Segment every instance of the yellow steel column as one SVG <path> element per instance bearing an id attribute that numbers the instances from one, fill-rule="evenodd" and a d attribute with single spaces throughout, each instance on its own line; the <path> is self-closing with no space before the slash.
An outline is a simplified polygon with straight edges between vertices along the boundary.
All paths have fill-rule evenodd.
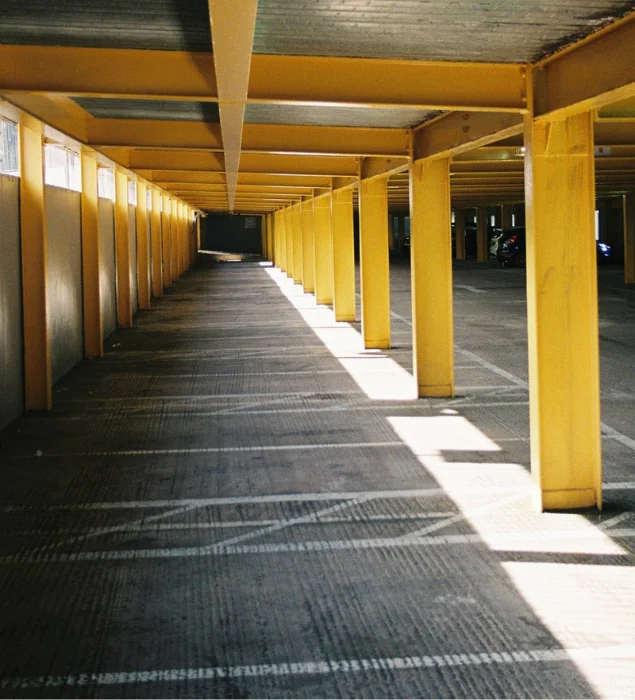
<path id="1" fill-rule="evenodd" d="M 152 269 L 152 293 L 154 297 L 161 297 L 163 293 L 162 246 L 161 219 L 161 196 L 158 190 L 153 188 L 151 192 L 152 201 L 151 220 Z"/>
<path id="2" fill-rule="evenodd" d="M 306 293 L 315 293 L 315 254 L 314 231 L 314 199 L 308 199 L 301 202 L 301 216 L 303 259 L 303 288 Z"/>
<path id="3" fill-rule="evenodd" d="M 132 328 L 131 272 L 130 267 L 129 227 L 128 208 L 128 180 L 126 172 L 115 170 L 115 212 L 114 216 L 115 228 L 116 260 L 117 313 L 118 325 L 123 328 Z"/>
<path id="4" fill-rule="evenodd" d="M 287 272 L 287 256 L 286 225 L 284 209 L 276 212 L 277 219 L 276 228 L 276 237 L 280 240 L 278 241 L 279 247 L 279 267 L 282 272 Z"/>
<path id="5" fill-rule="evenodd" d="M 555 122 L 534 120 L 528 115 L 525 122 L 525 180 L 527 227 L 527 281 L 531 463 L 535 487 L 535 503 L 541 509 L 571 509 L 601 505 L 601 452 L 597 278 L 594 216 L 595 203 L 593 122 L 591 113 L 583 113 Z"/>
<path id="6" fill-rule="evenodd" d="M 466 214 L 464 209 L 455 209 L 455 256 L 457 260 L 466 260 L 465 237 L 465 220 Z"/>
<path id="7" fill-rule="evenodd" d="M 267 252 L 267 243 L 266 216 L 263 214 L 260 218 L 260 226 L 261 248 L 261 254 L 265 261 L 268 257 Z"/>
<path id="8" fill-rule="evenodd" d="M 196 245 L 195 256 L 196 258 L 196 254 L 201 248 L 201 218 L 199 215 L 196 219 Z"/>
<path id="9" fill-rule="evenodd" d="M 266 227 L 267 241 L 268 259 L 275 265 L 275 253 L 273 239 L 273 214 L 269 213 L 266 217 Z"/>
<path id="10" fill-rule="evenodd" d="M 360 216 L 360 275 L 362 331 L 366 349 L 390 347 L 390 301 L 389 278 L 389 258 L 386 238 L 387 220 L 387 178 L 379 178 L 372 180 L 362 180 L 360 184 L 359 204 Z"/>
<path id="11" fill-rule="evenodd" d="M 292 221 L 291 208 L 287 207 L 283 211 L 285 233 L 286 251 L 286 273 L 288 277 L 293 278 L 294 274 L 293 223 Z"/>
<path id="12" fill-rule="evenodd" d="M 334 268 L 333 305 L 336 321 L 354 321 L 356 317 L 355 290 L 354 230 L 353 225 L 353 189 L 347 189 L 333 192 L 333 258 Z"/>
<path id="13" fill-rule="evenodd" d="M 136 184 L 137 194 L 136 219 L 137 241 L 138 292 L 139 308 L 143 310 L 149 310 L 151 303 L 149 242 L 148 229 L 147 194 L 147 184 L 138 180 Z"/>
<path id="14" fill-rule="evenodd" d="M 52 405 L 52 371 L 49 326 L 47 308 L 48 304 L 47 289 L 47 231 L 43 175 L 44 171 L 43 159 L 42 126 L 41 122 L 24 115 L 19 128 L 20 150 L 20 215 L 24 340 L 25 404 L 27 410 L 50 409 Z"/>
<path id="15" fill-rule="evenodd" d="M 449 157 L 415 162 L 411 168 L 411 271 L 413 338 L 413 372 L 418 385 L 418 397 L 454 397 L 453 315 Z"/>
<path id="16" fill-rule="evenodd" d="M 314 257 L 315 269 L 314 278 L 316 300 L 318 304 L 330 305 L 333 301 L 333 268 L 332 221 L 331 194 L 314 199 Z"/>
<path id="17" fill-rule="evenodd" d="M 178 208 L 178 201 L 171 198 L 170 201 L 169 215 L 170 219 L 170 238 L 171 264 L 170 266 L 173 283 L 178 281 L 180 275 L 179 268 L 179 259 L 180 251 L 178 229 L 178 216 L 177 212 Z"/>
<path id="18" fill-rule="evenodd" d="M 487 263 L 489 254 L 487 242 L 488 238 L 487 233 L 488 229 L 487 222 L 487 209 L 481 206 L 477 208 L 477 263 Z"/>
<path id="19" fill-rule="evenodd" d="M 81 161 L 82 190 L 81 195 L 81 229 L 82 251 L 84 354 L 88 358 L 98 358 L 103 356 L 103 326 L 101 306 L 100 275 L 100 254 L 97 163 L 95 153 L 82 150 Z"/>
<path id="20" fill-rule="evenodd" d="M 303 280 L 303 237 L 301 215 L 301 206 L 299 202 L 291 208 L 291 215 L 293 231 L 293 249 L 294 271 L 294 279 L 297 284 L 302 284 Z"/>
<path id="21" fill-rule="evenodd" d="M 170 218 L 170 198 L 166 195 L 162 195 L 161 200 L 162 204 L 161 217 L 162 243 L 163 267 L 163 284 L 164 288 L 168 288 L 172 286 L 172 279 L 171 262 L 172 258 L 171 249 Z"/>
<path id="22" fill-rule="evenodd" d="M 624 243 L 624 257 L 625 279 L 625 284 L 635 284 L 635 192 L 630 192 L 623 196 L 623 221 Z"/>

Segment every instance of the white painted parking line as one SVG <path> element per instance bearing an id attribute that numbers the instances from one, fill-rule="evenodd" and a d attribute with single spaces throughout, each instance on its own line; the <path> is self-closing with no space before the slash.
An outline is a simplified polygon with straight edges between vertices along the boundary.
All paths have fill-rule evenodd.
<path id="1" fill-rule="evenodd" d="M 92 451 L 57 453 L 45 453 L 50 457 L 84 457 L 107 456 L 147 456 L 170 455 L 205 454 L 237 453 L 291 451 L 304 451 L 330 449 L 344 449 L 371 448 L 376 449 L 400 447 L 407 447 L 402 441 L 384 441 L 379 442 L 330 443 L 316 444 L 270 445 L 222 447 L 196 448 L 148 449 L 120 450 Z"/>
<path id="2" fill-rule="evenodd" d="M 558 542 L 589 542 L 599 538 L 601 542 L 605 542 L 607 531 L 600 530 L 593 525 L 576 531 L 567 530 L 559 531 L 510 533 L 506 532 L 488 533 L 485 537 L 475 533 L 422 536 L 415 535 L 380 538 L 366 538 L 339 540 L 312 540 L 293 542 L 279 542 L 256 544 L 225 544 L 184 547 L 166 547 L 150 549 L 107 550 L 52 554 L 47 550 L 22 551 L 16 554 L 0 557 L 0 565 L 25 564 L 70 564 L 88 562 L 127 561 L 223 556 L 274 555 L 293 553 L 317 554 L 347 551 L 382 550 L 415 548 L 480 545 L 494 551 L 502 551 L 521 544 L 552 544 Z M 608 531 L 612 539 L 635 539 L 635 528 L 621 528 Z"/>
<path id="3" fill-rule="evenodd" d="M 373 657 L 357 659 L 311 661 L 212 667 L 158 669 L 112 672 L 68 674 L 56 676 L 12 677 L 0 679 L 0 689 L 19 690 L 73 687 L 191 682 L 230 679 L 271 678 L 283 676 L 330 675 L 370 672 L 405 671 L 459 667 L 499 666 L 500 665 L 591 662 L 601 659 L 616 660 L 633 660 L 635 656 L 635 645 L 612 645 L 597 647 L 571 648 L 550 648 L 519 650 L 506 649 L 495 652 L 482 652 L 403 656 L 399 657 Z"/>

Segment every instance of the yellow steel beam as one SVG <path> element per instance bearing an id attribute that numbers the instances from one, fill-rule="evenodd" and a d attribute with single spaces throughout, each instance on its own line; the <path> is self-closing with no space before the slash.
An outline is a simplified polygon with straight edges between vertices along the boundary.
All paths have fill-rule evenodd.
<path id="1" fill-rule="evenodd" d="M 411 166 L 412 194 L 410 215 L 411 227 L 411 276 L 413 332 L 413 366 L 419 397 L 448 397 L 454 395 L 453 304 L 450 229 L 451 212 L 450 207 L 449 158 L 417 161 Z"/>
<path id="2" fill-rule="evenodd" d="M 314 276 L 315 288 L 315 295 L 317 303 L 330 305 L 333 301 L 333 256 L 332 233 L 332 198 L 330 193 L 314 200 L 314 254 L 315 272 Z"/>
<path id="3" fill-rule="evenodd" d="M 397 106 L 447 110 L 525 111 L 526 107 L 524 66 L 509 64 L 459 63 L 306 56 L 254 55 L 252 62 L 249 89 L 249 101 L 307 105 L 338 104 L 378 107 Z"/>
<path id="4" fill-rule="evenodd" d="M 404 171 L 408 168 L 409 159 L 406 157 L 393 157 L 389 158 L 383 157 L 363 157 L 359 159 L 359 179 L 369 180 L 378 177 L 384 179 L 396 173 Z"/>
<path id="5" fill-rule="evenodd" d="M 208 0 L 214 57 L 214 65 L 218 89 L 220 121 L 221 127 L 230 211 L 234 210 L 235 194 L 240 157 L 245 105 L 247 97 L 253 40 L 256 18 L 257 0 L 241 0 L 240 4 L 232 0 Z"/>
<path id="6" fill-rule="evenodd" d="M 562 121 L 526 120 L 526 165 L 527 283 L 531 461 L 538 509 L 570 509 L 602 505 L 597 276 L 594 217 L 595 195 L 593 164 L 593 122 L 590 114 L 577 114 Z"/>
<path id="7" fill-rule="evenodd" d="M 633 59 L 633 47 L 635 43 L 635 13 L 631 13 L 627 18 L 575 45 L 540 62 L 535 70 L 535 105 L 537 115 L 550 118 L 563 118 L 569 115 L 602 108 L 609 104 L 635 97 L 635 63 Z"/>
<path id="8" fill-rule="evenodd" d="M 117 319 L 119 327 L 126 328 L 132 327 L 132 311 L 131 284 L 129 232 L 128 203 L 128 178 L 126 172 L 115 170 L 115 199 L 114 214 L 116 257 L 117 307 Z"/>
<path id="9" fill-rule="evenodd" d="M 147 192 L 147 186 L 145 182 L 137 181 L 136 186 L 137 197 L 136 214 L 137 258 L 138 296 L 139 309 L 144 310 L 149 310 L 151 303 L 150 268 L 150 239 L 148 225 Z"/>
<path id="10" fill-rule="evenodd" d="M 151 232 L 152 260 L 152 295 L 160 298 L 163 294 L 163 277 L 162 262 L 163 256 L 162 252 L 161 211 L 161 196 L 160 191 L 156 188 L 152 188 Z"/>
<path id="11" fill-rule="evenodd" d="M 302 284 L 303 280 L 303 241 L 301 215 L 301 205 L 298 203 L 290 208 L 290 214 L 292 227 L 293 245 L 293 275 L 294 281 L 298 284 Z"/>
<path id="12" fill-rule="evenodd" d="M 390 348 L 390 313 L 389 258 L 386 234 L 388 226 L 387 185 L 386 177 L 360 181 L 359 207 L 360 219 L 360 273 L 362 332 L 365 349 Z"/>
<path id="13" fill-rule="evenodd" d="M 288 207 L 283 210 L 285 232 L 286 252 L 286 273 L 288 277 L 293 279 L 295 267 L 294 254 L 294 237 L 291 207 Z"/>
<path id="14" fill-rule="evenodd" d="M 244 124 L 242 138 L 242 153 L 286 154 L 408 156 L 409 133 L 407 129 L 389 128 L 362 128 L 319 126 L 264 124 Z M 211 123 L 157 120 L 118 119 L 93 119 L 88 124 L 88 142 L 95 147 L 108 148 L 125 147 L 217 151 L 223 151 L 220 125 Z"/>
<path id="15" fill-rule="evenodd" d="M 413 131 L 413 157 L 417 160 L 433 156 L 445 157 L 476 149 L 502 139 L 522 134 L 523 130 L 523 124 L 522 115 L 501 113 L 479 113 L 462 112 L 451 114 Z"/>
<path id="16" fill-rule="evenodd" d="M 171 259 L 170 264 L 172 283 L 178 281 L 180 274 L 180 244 L 178 226 L 179 226 L 178 213 L 179 202 L 170 197 L 169 213 L 170 221 L 170 251 Z"/>
<path id="17" fill-rule="evenodd" d="M 244 154 L 241 158 L 241 168 L 246 173 L 265 175 L 288 175 L 296 177 L 306 175 L 312 178 L 319 176 L 329 178 L 341 175 L 346 176 L 356 176 L 358 169 L 358 159 L 353 156 L 340 157 L 264 154 Z M 165 181 L 174 179 L 172 173 L 176 171 L 200 171 L 206 174 L 213 173 L 222 174 L 226 166 L 222 154 L 209 152 L 143 150 L 134 151 L 129 153 L 128 167 L 147 177 L 145 171 L 154 171 L 148 179 Z M 240 182 L 245 181 L 242 171 Z M 169 171 L 163 174 L 159 171 Z"/>
<path id="18" fill-rule="evenodd" d="M 35 116 L 47 125 L 51 126 L 81 143 L 87 143 L 87 125 L 90 119 L 89 115 L 72 100 L 62 95 L 49 95 L 21 93 L 12 93 L 6 92 L 2 96 L 17 107 L 27 113 Z M 0 80 L 0 92 L 2 92 L 2 84 Z M 3 68 L 0 64 L 0 72 Z M 0 54 L 2 48 L 0 44 Z"/>
<path id="19" fill-rule="evenodd" d="M 520 111 L 526 110 L 524 67 L 513 64 L 462 63 L 304 56 L 252 55 L 249 82 L 249 101 L 307 105 L 326 104 L 453 110 Z M 196 52 L 1 45 L 0 50 L 0 90 L 5 91 L 33 92 L 104 97 L 214 101 L 223 100 L 221 81 L 217 86 L 218 70 L 231 82 L 232 66 L 225 67 L 218 47 L 214 46 L 214 54 Z M 231 44 L 242 45 L 251 24 L 251 19 L 242 22 L 234 1 L 227 4 L 229 15 L 234 14 L 236 27 L 223 31 L 218 24 L 212 35 L 215 44 L 224 38 L 229 45 L 230 64 L 238 59 L 232 52 Z M 250 1 L 240 5 L 256 5 Z"/>
<path id="20" fill-rule="evenodd" d="M 315 293 L 315 258 L 314 201 L 312 198 L 302 201 L 301 206 L 302 239 L 303 253 L 303 288 L 306 293 Z"/>
<path id="21" fill-rule="evenodd" d="M 23 310 L 25 405 L 26 410 L 49 410 L 52 406 L 52 373 L 47 286 L 47 224 L 43 177 L 44 171 L 42 137 L 42 126 L 39 121 L 25 116 L 19 125 L 20 155 L 20 216 Z"/>
<path id="22" fill-rule="evenodd" d="M 163 281 L 163 287 L 167 288 L 172 286 L 172 282 L 173 276 L 171 266 L 172 255 L 171 251 L 170 214 L 170 209 L 171 199 L 166 195 L 161 195 L 161 221 L 162 243 L 162 259 Z"/>
<path id="23" fill-rule="evenodd" d="M 101 272 L 100 251 L 97 160 L 84 148 L 81 154 L 81 171 L 82 181 L 81 204 L 82 273 L 83 293 L 84 356 L 88 358 L 98 358 L 103 356 L 103 327 L 101 301 L 100 276 Z"/>
<path id="24" fill-rule="evenodd" d="M 333 307 L 336 321 L 352 321 L 356 320 L 355 285 L 354 236 L 353 221 L 353 193 L 351 189 L 342 189 L 333 192 L 333 203 L 332 207 L 333 221 L 333 262 L 334 266 L 333 281 Z"/>

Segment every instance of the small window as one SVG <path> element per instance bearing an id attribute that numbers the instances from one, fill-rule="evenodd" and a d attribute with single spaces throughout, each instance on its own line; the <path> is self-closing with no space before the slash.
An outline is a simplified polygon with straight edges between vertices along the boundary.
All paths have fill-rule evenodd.
<path id="1" fill-rule="evenodd" d="M 19 176 L 18 139 L 18 129 L 17 124 L 6 119 L 0 118 L 0 173 L 15 176 Z"/>
<path id="2" fill-rule="evenodd" d="M 81 192 L 81 164 L 79 154 L 64 146 L 57 144 L 46 143 L 44 152 L 45 156 L 45 184 Z"/>
<path id="3" fill-rule="evenodd" d="M 114 171 L 106 168 L 98 168 L 98 196 L 113 201 L 115 200 L 115 184 Z"/>
<path id="4" fill-rule="evenodd" d="M 491 215 L 490 220 L 490 224 L 492 228 L 494 228 L 496 224 L 496 219 L 495 215 Z"/>
<path id="5" fill-rule="evenodd" d="M 152 191 L 148 188 L 146 195 L 146 205 L 148 210 L 152 210 Z"/>
<path id="6" fill-rule="evenodd" d="M 516 225 L 516 215 L 513 213 L 512 212 L 511 219 L 511 223 L 512 227 L 515 227 Z"/>
<path id="7" fill-rule="evenodd" d="M 137 205 L 137 190 L 136 181 L 128 181 L 128 204 L 135 206 Z"/>

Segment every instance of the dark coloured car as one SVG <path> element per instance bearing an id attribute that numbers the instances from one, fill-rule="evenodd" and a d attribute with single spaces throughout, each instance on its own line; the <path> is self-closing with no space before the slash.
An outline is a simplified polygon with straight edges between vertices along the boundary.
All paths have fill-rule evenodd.
<path id="1" fill-rule="evenodd" d="M 512 228 L 503 232 L 502 241 L 498 248 L 497 256 L 499 261 L 503 267 L 513 266 L 524 267 L 526 263 L 526 232 L 525 227 Z M 605 264 L 610 262 L 612 254 L 612 247 L 609 245 L 596 240 L 597 264 Z"/>

